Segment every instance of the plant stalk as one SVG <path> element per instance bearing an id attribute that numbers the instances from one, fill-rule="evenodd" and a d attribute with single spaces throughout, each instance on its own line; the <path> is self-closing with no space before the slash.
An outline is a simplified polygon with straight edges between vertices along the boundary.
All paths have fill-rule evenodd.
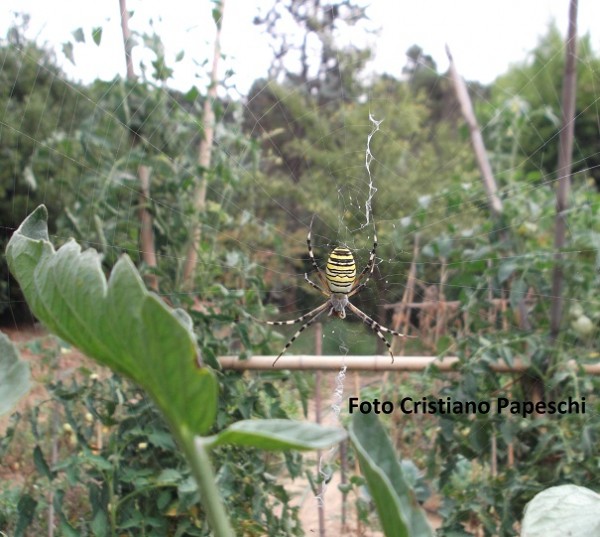
<path id="1" fill-rule="evenodd" d="M 228 518 L 218 489 L 216 485 L 216 478 L 205 443 L 202 438 L 195 438 L 191 433 L 178 430 L 175 434 L 190 466 L 193 475 L 199 487 L 201 501 L 205 509 L 209 523 L 215 537 L 235 537 Z"/>

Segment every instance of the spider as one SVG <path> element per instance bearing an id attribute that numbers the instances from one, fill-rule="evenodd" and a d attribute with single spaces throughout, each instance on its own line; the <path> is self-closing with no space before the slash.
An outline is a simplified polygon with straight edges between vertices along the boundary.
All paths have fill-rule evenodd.
<path id="1" fill-rule="evenodd" d="M 351 303 L 348 299 L 363 290 L 373 273 L 378 242 L 374 229 L 374 242 L 367 264 L 357 278 L 356 264 L 353 255 L 347 247 L 338 246 L 330 253 L 326 266 L 325 275 L 319 267 L 315 259 L 311 243 L 312 219 L 307 236 L 308 254 L 321 285 L 317 284 L 310 280 L 306 272 L 304 278 L 307 283 L 327 297 L 327 301 L 311 311 L 294 320 L 282 321 L 260 321 L 266 324 L 276 326 L 291 325 L 304 322 L 297 332 L 291 337 L 273 363 L 273 367 L 282 355 L 286 352 L 305 329 L 314 323 L 321 314 L 329 309 L 328 315 L 342 319 L 346 318 L 346 307 L 358 317 L 384 342 L 394 363 L 394 358 L 391 346 L 384 336 L 382 331 L 400 337 L 411 337 L 382 326 Z"/>

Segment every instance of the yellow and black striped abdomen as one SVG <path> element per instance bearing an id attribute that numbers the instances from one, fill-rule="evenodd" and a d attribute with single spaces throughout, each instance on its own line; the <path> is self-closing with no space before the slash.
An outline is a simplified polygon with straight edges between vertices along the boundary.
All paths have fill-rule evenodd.
<path id="1" fill-rule="evenodd" d="M 337 247 L 331 253 L 328 259 L 326 267 L 326 277 L 329 289 L 333 293 L 349 293 L 356 278 L 356 265 L 352 254 L 348 248 L 342 247 Z"/>

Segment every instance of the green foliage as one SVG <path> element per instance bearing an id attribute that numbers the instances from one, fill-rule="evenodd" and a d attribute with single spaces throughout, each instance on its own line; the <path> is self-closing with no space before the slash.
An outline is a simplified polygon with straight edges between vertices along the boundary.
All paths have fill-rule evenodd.
<path id="1" fill-rule="evenodd" d="M 30 374 L 28 364 L 20 359 L 19 353 L 16 347 L 4 333 L 0 332 L 0 415 L 7 413 L 30 389 Z"/>
<path id="2" fill-rule="evenodd" d="M 567 308 L 560 340 L 550 343 L 548 317 L 553 255 L 554 191 L 550 188 L 531 187 L 524 179 L 520 166 L 505 194 L 503 217 L 495 222 L 488 221 L 481 184 L 469 183 L 439 192 L 435 206 L 422 197 L 422 208 L 403 226 L 402 235 L 435 226 L 437 233 L 423 244 L 417 262 L 417 281 L 439 282 L 441 263 L 448 267 L 444 289 L 445 300 L 460 300 L 461 318 L 438 342 L 437 355 L 455 354 L 461 358 L 454 376 L 430 370 L 427 383 L 402 387 L 402 394 L 435 399 L 449 397 L 454 401 L 495 401 L 499 396 L 518 401 L 531 399 L 537 389 L 545 401 L 557 401 L 586 398 L 587 413 L 557 416 L 523 417 L 505 413 L 473 416 L 452 414 L 424 417 L 413 427 L 404 420 L 397 421 L 399 446 L 427 463 L 430 475 L 443 498 L 440 513 L 444 518 L 441 535 L 471 535 L 477 530 L 488 536 L 514 536 L 527 502 L 544 489 L 566 483 L 588 486 L 596 481 L 600 427 L 598 408 L 598 379 L 585 374 L 577 365 L 596 362 L 598 356 L 600 312 L 596 298 L 599 281 L 598 236 L 600 208 L 597 194 L 589 184 L 576 184 L 571 196 L 572 208 L 569 212 L 570 243 L 563 262 Z M 524 374 L 497 374 L 489 366 L 500 363 L 512 366 L 520 358 L 528 367 Z M 374 387 L 366 398 L 392 399 L 398 392 L 397 386 L 385 387 L 387 397 Z M 508 299 L 509 306 L 502 319 L 490 300 Z M 414 443 L 414 436 L 425 431 L 426 438 Z"/>
<path id="3" fill-rule="evenodd" d="M 574 537 L 585 537 L 598 534 L 600 530 L 600 495 L 589 489 L 572 485 L 564 485 L 550 488 L 540 493 L 527 505 L 523 522 L 522 537 L 558 537 L 568 533 Z"/>
<path id="4" fill-rule="evenodd" d="M 280 421 L 274 424 L 257 422 L 262 430 L 258 434 L 256 421 L 246 425 L 242 422 L 207 439 L 196 436 L 213 426 L 217 413 L 216 381 L 211 370 L 201 366 L 189 317 L 181 311 L 171 311 L 157 296 L 147 292 L 130 261 L 125 256 L 116 264 L 108 284 L 100 268 L 98 253 L 91 251 L 80 253 L 80 247 L 73 241 L 66 243 L 57 253 L 48 240 L 46 209 L 42 206 L 35 210 L 13 235 L 7 249 L 7 259 L 20 284 L 33 311 L 50 329 L 67 341 L 76 345 L 101 363 L 109 366 L 133 379 L 148 392 L 163 415 L 188 462 L 199 487 L 201 497 L 209 523 L 216 535 L 228 536 L 233 534 L 218 492 L 207 450 L 221 444 L 259 448 L 270 442 L 270 449 L 319 449 L 338 441 L 345 435 L 336 429 L 311 426 L 289 422 L 284 429 Z M 115 534 L 115 525 L 111 522 L 111 532 Z M 40 462 L 44 473 L 51 475 Z"/>
<path id="5" fill-rule="evenodd" d="M 29 532 L 43 533 L 47 519 L 48 497 L 54 495 L 55 514 L 61 533 L 105 535 L 138 535 L 141 530 L 147 535 L 212 535 L 199 501 L 199 491 L 187 463 L 157 408 L 139 388 L 116 375 L 106 376 L 106 372 L 94 373 L 82 367 L 69 381 L 50 381 L 47 386 L 51 397 L 28 414 L 32 438 L 27 438 L 22 426 L 12 450 L 18 450 L 23 471 L 34 462 L 37 471 L 30 474 L 24 487 L 7 487 L 0 496 L 0 521 L 5 516 L 4 531 L 13 531 L 20 512 Z M 289 505 L 290 497 L 284 487 L 273 482 L 278 462 L 249 448 L 242 449 L 227 445 L 214 451 L 219 464 L 218 483 L 237 534 L 299 535 L 297 509 Z M 59 446 L 53 462 L 52 445 Z M 241 444 L 252 445 L 243 434 Z M 239 478 L 240 470 L 244 470 L 244 479 Z M 292 436 L 305 431 L 291 431 Z M 269 421 L 256 421 L 269 426 Z"/>
<path id="6" fill-rule="evenodd" d="M 179 291 L 182 267 L 189 241 L 189 230 L 198 222 L 203 230 L 199 252 L 198 291 L 210 296 L 209 289 L 222 272 L 218 265 L 232 264 L 229 252 L 216 249 L 221 234 L 240 227 L 243 214 L 236 216 L 231 210 L 233 189 L 239 187 L 245 165 L 252 166 L 253 151 L 236 132 L 234 113 L 227 118 L 220 134 L 220 144 L 214 149 L 211 170 L 201 169 L 197 162 L 197 146 L 204 132 L 197 119 L 204 101 L 195 94 L 188 96 L 143 84 L 116 79 L 109 83 L 97 82 L 87 91 L 96 104 L 95 112 L 86 119 L 65 145 L 39 150 L 38 159 L 51 159 L 57 154 L 81 167 L 77 191 L 70 197 L 67 209 L 56 221 L 62 235 L 73 235 L 85 245 L 94 247 L 102 252 L 104 269 L 109 270 L 123 252 L 129 254 L 144 275 L 148 272 L 139 252 L 139 231 L 137 223 L 140 206 L 144 206 L 153 217 L 153 229 L 158 265 L 153 271 L 157 274 L 162 292 L 172 294 Z M 193 192 L 201 180 L 207 184 L 206 210 L 198 215 L 193 206 Z M 150 198 L 141 195 L 138 174 L 142 164 L 150 170 Z M 231 160 L 237 155 L 238 167 L 232 167 Z"/>
<path id="7" fill-rule="evenodd" d="M 47 517 L 46 494 L 52 492 L 59 531 L 63 534 L 132 535 L 140 531 L 156 536 L 170 534 L 207 535 L 208 529 L 197 508 L 198 492 L 186 462 L 155 407 L 139 389 L 115 376 L 100 380 L 97 375 L 86 371 L 82 380 L 51 382 L 48 386 L 52 398 L 31 416 L 34 447 L 32 456 L 40 476 L 30 482 L 28 494 L 36 501 L 35 515 L 30 522 L 40 533 Z M 61 446 L 55 461 L 50 461 L 52 444 Z M 43 410 L 54 408 L 54 417 L 47 421 Z M 60 427 L 53 426 L 60 415 L 62 423 Z"/>
<path id="8" fill-rule="evenodd" d="M 202 475 L 217 483 L 238 534 L 300 534 L 296 511 L 289 507 L 289 493 L 271 478 L 285 465 L 292 477 L 302 472 L 298 456 L 285 450 L 283 460 L 257 451 L 317 448 L 323 445 L 312 427 L 283 421 L 298 389 L 306 409 L 305 378 L 277 372 L 252 378 L 198 367 L 198 356 L 216 369 L 219 354 L 271 350 L 272 332 L 241 317 L 240 307 L 259 308 L 263 289 L 271 302 L 309 309 L 315 297 L 292 283 L 308 268 L 305 249 L 306 226 L 314 213 L 316 253 L 339 241 L 369 251 L 369 233 L 362 227 L 366 194 L 364 159 L 369 114 L 384 120 L 372 142 L 372 171 L 378 191 L 373 208 L 380 241 L 379 257 L 407 263 L 415 233 L 422 237 L 417 280 L 437 283 L 441 264 L 448 268 L 444 298 L 461 301 L 461 320 L 438 343 L 437 353 L 457 353 L 461 360 L 455 377 L 431 375 L 426 388 L 457 400 L 489 398 L 490 393 L 526 399 L 537 386 L 548 399 L 586 396 L 596 410 L 590 415 L 524 420 L 510 416 L 445 416 L 421 434 L 427 448 L 414 456 L 427 462 L 444 499 L 444 535 L 465 535 L 468 522 L 490 535 L 512 535 L 526 503 L 543 488 L 568 481 L 585 485 L 596 479 L 600 427 L 596 399 L 598 384 L 569 363 L 597 359 L 600 207 L 596 192 L 578 183 L 568 216 L 571 242 L 564 263 L 569 315 L 560 340 L 551 346 L 546 339 L 552 253 L 553 194 L 543 183 L 555 173 L 563 40 L 553 28 L 534 52 L 532 63 L 517 66 L 493 86 L 489 105 L 478 106 L 504 202 L 503 219 L 492 223 L 449 83 L 419 46 L 410 48 L 405 81 L 383 75 L 367 86 L 358 74 L 370 52 L 339 48 L 331 38 L 336 24 L 361 22 L 365 12 L 352 4 L 320 6 L 315 19 L 305 18 L 294 2 L 284 5 L 307 36 L 316 37 L 324 49 L 315 75 L 282 69 L 278 80 L 257 81 L 248 99 L 244 118 L 237 103 L 216 101 L 217 137 L 210 170 L 197 166 L 197 146 L 204 133 L 199 119 L 204 102 L 197 87 L 184 94 L 143 81 L 96 82 L 85 89 L 65 82 L 47 53 L 13 34 L 2 50 L 4 85 L 13 90 L 0 101 L 5 111 L 0 165 L 0 212 L 4 229 L 14 229 L 31 203 L 44 199 L 55 216 L 49 229 L 99 250 L 103 256 L 81 251 L 73 241 L 54 253 L 40 211 L 33 214 L 11 245 L 32 308 L 54 331 L 147 389 L 169 424 L 137 389 L 119 379 L 51 388 L 79 447 L 52 464 L 39 430 L 45 424 L 34 414 L 30 420 L 36 445 L 31 454 L 45 492 L 52 491 L 63 534 L 119 532 L 133 535 L 145 519 L 148 534 L 208 534 L 207 515 L 221 507 L 196 504 L 200 495 L 207 503 L 220 495 L 199 479 L 202 494 L 190 477 Z M 369 483 L 384 529 L 406 526 L 414 503 L 390 446 L 372 440 L 383 436 L 377 424 L 353 425 L 354 443 L 365 474 L 353 484 Z M 595 97 L 598 62 L 586 37 L 580 43 L 576 168 L 597 182 Z M 144 288 L 133 264 L 147 272 L 140 258 L 137 212 L 142 205 L 152 213 L 161 293 L 190 314 L 174 313 Z M 49 503 L 32 485 L 17 496 L 11 488 L 0 495 L 1 515 L 23 532 Z M 199 221 L 202 231 L 194 292 L 202 301 L 180 292 L 180 272 L 191 229 Z M 406 274 L 398 270 L 373 282 L 357 300 L 372 300 L 374 291 L 392 302 L 401 297 Z M 172 75 L 159 35 L 144 35 L 140 41 L 155 54 L 148 77 L 161 85 Z M 83 408 L 110 429 L 109 442 L 97 453 Z M 530 367 L 524 376 L 497 375 L 488 366 L 500 362 L 512 364 L 518 356 Z M 509 299 L 508 329 L 489 315 L 490 299 Z M 190 197 L 201 181 L 207 188 L 205 211 L 196 215 Z M 140 165 L 151 169 L 151 197 L 141 197 L 138 178 Z M 499 471 L 491 471 L 489 446 L 496 445 Z M 367 521 L 369 503 L 359 498 L 359 515 Z M 219 472 L 214 477 L 206 453 L 210 448 Z M 338 441 L 340 431 L 325 431 L 327 441 Z M 98 45 L 103 29 L 95 27 L 90 37 Z M 73 522 L 73 512 L 85 513 L 86 522 Z M 77 43 L 88 35 L 80 29 L 72 35 Z M 197 442 L 191 433 L 213 434 Z M 508 451 L 514 450 L 516 463 L 508 464 Z M 403 428 L 402 441 L 416 428 Z M 74 506 L 73 494 L 86 498 Z M 135 262 L 119 259 L 125 251 Z M 64 50 L 73 59 L 72 42 Z"/>
<path id="9" fill-rule="evenodd" d="M 116 78 L 109 82 L 97 81 L 84 88 L 76 88 L 78 97 L 87 105 L 74 121 L 56 124 L 56 131 L 34 147 L 30 157 L 32 178 L 44 171 L 50 185 L 55 184 L 61 194 L 61 204 L 52 213 L 51 230 L 65 237 L 74 236 L 85 246 L 94 247 L 102 253 L 104 270 L 110 271 L 122 253 L 128 253 L 144 276 L 148 271 L 139 253 L 138 211 L 142 206 L 151 213 L 158 265 L 155 270 L 163 293 L 172 294 L 179 291 L 182 266 L 189 243 L 189 231 L 199 222 L 203 232 L 199 252 L 198 290 L 210 287 L 221 275 L 218 256 L 215 252 L 220 233 L 238 229 L 245 214 L 231 216 L 232 192 L 241 182 L 246 167 L 251 168 L 255 157 L 254 147 L 239 135 L 239 105 L 225 101 L 214 102 L 214 110 L 218 124 L 218 143 L 213 150 L 210 169 L 202 169 L 198 163 L 198 145 L 204 134 L 200 121 L 204 100 L 195 86 L 184 94 L 150 82 Z M 154 56 L 152 80 L 161 84 L 170 77 L 171 67 L 166 64 L 164 47 L 158 34 L 138 35 L 139 41 Z M 194 191 L 200 182 L 206 183 L 206 211 L 198 215 L 192 201 Z M 150 171 L 149 197 L 141 192 L 139 174 L 142 165 Z M 228 265 L 233 254 L 225 251 L 221 265 Z M 86 34 L 80 28 L 73 36 L 80 39 Z M 101 29 L 94 28 L 91 35 L 95 41 Z M 24 212 L 14 223 L 13 229 L 24 216 Z M 58 72 L 56 84 L 63 83 Z M 174 295 L 173 300 L 177 304 L 180 298 Z"/>
<path id="10" fill-rule="evenodd" d="M 64 196 L 63 183 L 56 180 L 57 167 L 65 162 L 47 168 L 44 162 L 34 159 L 34 155 L 42 147 L 60 145 L 61 141 L 89 110 L 89 103 L 83 99 L 78 86 L 64 81 L 52 53 L 23 38 L 24 27 L 13 27 L 9 32 L 9 37 L 0 41 L 0 84 L 7 89 L 0 96 L 0 108 L 2 112 L 2 134 L 0 160 L 0 248 L 4 250 L 12 232 L 25 217 L 32 207 L 44 201 L 57 215 L 68 200 Z M 22 295 L 9 274 L 3 258 L 0 262 L 0 315 L 10 308 L 16 317 L 24 316 Z M 72 167 L 64 171 L 62 178 L 67 181 L 75 178 L 78 170 Z"/>
<path id="11" fill-rule="evenodd" d="M 116 264 L 108 284 L 102 271 L 98 254 L 89 250 L 82 254 L 79 245 L 72 240 L 55 253 L 46 230 L 47 214 L 43 206 L 34 211 L 14 235 L 7 248 L 7 258 L 12 271 L 17 275 L 32 311 L 55 333 L 114 370 L 133 379 L 148 391 L 168 418 L 193 434 L 205 433 L 214 421 L 215 408 L 212 401 L 216 396 L 217 384 L 209 370 L 198 367 L 199 359 L 190 320 L 182 311 L 173 313 L 157 296 L 149 294 L 128 258 L 124 257 Z"/>
<path id="12" fill-rule="evenodd" d="M 308 423 L 296 424 L 288 420 L 256 420 L 241 422 L 232 425 L 212 442 L 207 442 L 214 446 L 226 444 L 235 444 L 241 446 L 249 446 L 267 450 L 312 449 L 324 449 L 332 445 L 332 440 L 336 442 L 342 441 L 346 435 L 340 429 L 337 440 L 331 436 L 331 432 L 315 424 Z"/>
<path id="13" fill-rule="evenodd" d="M 519 171 L 524 177 L 537 182 L 555 177 L 558 161 L 558 134 L 560 129 L 562 84 L 564 73 L 564 39 L 556 25 L 552 24 L 531 53 L 528 61 L 515 65 L 493 85 L 491 99 L 482 112 L 484 124 L 491 119 L 496 122 L 509 111 L 508 116 L 517 119 L 519 115 L 516 110 L 520 110 L 524 120 L 516 124 L 503 122 L 505 127 L 505 143 L 515 144 L 514 155 L 519 161 L 526 161 Z M 573 156 L 573 170 L 577 172 L 584 171 L 594 179 L 596 186 L 600 189 L 600 171 L 596 146 L 598 126 L 596 102 L 600 61 L 592 46 L 590 35 L 579 38 L 577 46 L 577 80 L 575 122 L 575 138 L 577 142 Z M 491 139 L 490 148 L 497 148 L 497 143 Z M 513 175 L 512 167 L 502 168 Z M 494 128 L 490 132 L 498 132 Z"/>
<path id="14" fill-rule="evenodd" d="M 420 199 L 429 187 L 431 196 L 460 179 L 465 182 L 477 179 L 468 145 L 462 138 L 453 138 L 454 128 L 451 122 L 433 120 L 424 100 L 416 102 L 407 84 L 389 77 L 381 77 L 372 84 L 367 102 L 340 102 L 333 111 L 319 104 L 317 98 L 295 86 L 267 81 L 258 81 L 251 90 L 245 120 L 245 129 L 254 132 L 262 150 L 259 172 L 252 179 L 260 196 L 240 192 L 239 203 L 253 205 L 256 219 L 269 219 L 274 228 L 271 232 L 258 235 L 252 226 L 244 236 L 245 242 L 258 252 L 274 250 L 281 255 L 259 258 L 260 265 L 266 266 L 267 286 L 271 290 L 268 300 L 282 306 L 293 304 L 300 310 L 314 307 L 313 294 L 302 287 L 300 275 L 311 269 L 306 255 L 305 239 L 311 215 L 317 215 L 313 228 L 314 245 L 317 256 L 323 258 L 333 244 L 351 244 L 357 251 L 357 260 L 366 259 L 370 243 L 370 227 L 364 228 L 365 214 L 364 202 L 368 195 L 368 181 L 364 164 L 366 137 L 373 127 L 368 119 L 370 114 L 382 122 L 371 142 L 371 152 L 378 157 L 370 163 L 377 190 L 386 194 L 373 197 L 372 210 L 380 239 L 379 254 L 383 259 L 409 260 L 411 231 L 417 231 L 427 212 L 429 224 L 422 233 L 428 238 L 438 234 L 442 226 L 430 223 L 444 211 L 433 204 L 428 208 L 422 205 Z M 378 278 L 357 298 L 357 305 L 375 301 L 373 294 L 384 295 L 389 303 L 401 299 L 405 274 L 397 270 L 384 279 Z M 437 142 L 433 144 L 425 126 L 435 124 Z M 290 285 L 290 275 L 298 274 L 298 285 Z M 280 231 L 285 230 L 286 241 L 281 242 Z M 413 217 L 405 221 L 408 213 Z"/>
<path id="15" fill-rule="evenodd" d="M 456 335 L 441 343 L 440 352 L 455 352 L 461 359 L 457 377 L 433 373 L 442 387 L 438 393 L 422 393 L 433 398 L 446 397 L 459 401 L 479 401 L 507 397 L 513 400 L 530 400 L 535 389 L 542 390 L 543 398 L 550 401 L 586 397 L 588 408 L 597 409 L 598 379 L 589 378 L 569 361 L 574 359 L 579 363 L 593 361 L 598 343 L 598 331 L 582 336 L 565 321 L 563 338 L 553 345 L 548 340 L 548 304 L 544 297 L 551 297 L 553 193 L 551 189 L 527 189 L 521 184 L 505 201 L 505 213 L 498 227 L 516 231 L 504 236 L 487 222 L 447 231 L 465 238 L 461 241 L 448 241 L 448 234 L 425 246 L 422 252 L 433 260 L 444 258 L 452 268 L 448 274 L 447 299 L 460 299 L 468 322 Z M 464 534 L 464 523 L 481 527 L 485 535 L 513 535 L 526 503 L 537 493 L 548 487 L 566 482 L 585 485 L 595 480 L 600 432 L 600 416 L 596 410 L 583 414 L 524 418 L 504 413 L 473 416 L 452 414 L 439 417 L 440 432 L 435 441 L 440 463 L 432 472 L 439 473 L 439 486 L 444 499 L 444 534 Z M 597 257 L 575 248 L 566 256 L 564 264 L 566 294 L 572 302 L 586 304 L 586 312 L 592 319 L 600 318 L 592 296 L 598 284 Z M 585 186 L 574 191 L 573 200 L 578 208 L 571 213 L 570 223 L 573 239 L 589 245 L 595 242 L 598 224 L 597 197 Z M 507 329 L 503 329 L 498 319 L 485 314 L 490 308 L 490 298 L 509 298 L 512 311 Z M 513 364 L 518 356 L 529 367 L 525 374 L 501 375 L 491 370 L 489 365 L 497 363 Z M 470 214 L 469 199 L 476 199 L 474 190 L 464 190 L 461 198 L 452 193 L 452 208 Z M 495 446 L 497 470 L 493 473 L 490 463 L 491 445 Z M 537 297 L 525 307 L 526 320 L 520 316 L 521 302 Z M 573 310 L 573 315 L 578 318 L 583 312 Z M 508 462 L 512 450 L 515 462 Z M 427 271 L 425 263 L 420 270 Z"/>
<path id="16" fill-rule="evenodd" d="M 216 355 L 228 353 L 238 340 L 249 346 L 247 321 L 236 323 L 230 337 L 232 323 L 239 315 L 239 298 L 256 296 L 257 279 L 255 267 L 236 239 L 239 230 L 249 231 L 247 212 L 235 213 L 234 188 L 244 189 L 245 167 L 252 168 L 255 151 L 237 132 L 235 107 L 227 106 L 227 116 L 218 102 L 214 105 L 218 120 L 225 121 L 219 132 L 219 144 L 213 153 L 213 167 L 207 171 L 197 166 L 197 145 L 204 133 L 197 119 L 204 103 L 196 89 L 184 95 L 147 84 L 124 82 L 117 79 L 109 83 L 97 82 L 85 90 L 94 107 L 83 121 L 66 135 L 53 138 L 35 150 L 31 160 L 50 171 L 62 188 L 65 212 L 54 214 L 60 236 L 75 235 L 79 240 L 100 250 L 103 271 L 111 270 L 123 252 L 131 253 L 138 264 L 138 242 L 137 211 L 140 201 L 137 173 L 140 164 L 150 167 L 152 200 L 146 201 L 154 219 L 154 228 L 159 264 L 157 270 L 162 291 L 168 294 L 173 303 L 189 307 L 193 305 L 187 294 L 178 296 L 180 267 L 192 224 L 200 220 L 203 232 L 195 290 L 207 299 L 201 307 L 190 311 L 196 329 L 201 354 L 207 363 L 217 366 Z M 244 453 L 244 466 L 231 461 L 231 447 L 220 447 L 215 454 L 223 473 L 223 490 L 234 508 L 244 513 L 238 520 L 255 519 L 255 524 L 276 536 L 285 524 L 297 527 L 297 512 L 289 507 L 286 491 L 267 477 L 271 470 L 259 453 Z M 216 419 L 217 427 L 222 428 L 238 420 L 259 416 L 285 418 L 275 383 L 269 380 L 246 382 L 236 374 L 222 374 Z M 207 182 L 207 210 L 201 215 L 192 210 L 191 193 L 201 179 Z M 239 480 L 247 475 L 260 475 L 261 486 L 249 485 L 240 493 Z M 299 472 L 300 462 L 297 456 L 285 453 L 286 464 L 293 475 Z M 285 504 L 280 516 L 273 515 L 274 500 Z M 192 415 L 210 417 L 201 407 L 194 404 Z M 130 364 L 120 362 L 121 358 L 112 362 L 122 373 Z M 93 343 L 80 334 L 80 342 L 88 350 Z M 115 273 L 131 273 L 131 264 L 122 272 L 123 261 Z M 171 367 L 170 361 L 161 360 L 161 367 Z M 199 374 L 197 368 L 183 384 Z M 100 266 L 95 266 L 95 277 L 101 275 Z M 194 356 L 187 364 L 193 370 Z M 255 515 L 252 506 L 259 508 Z"/>
<path id="17" fill-rule="evenodd" d="M 205 514 L 199 504 L 199 492 L 188 464 L 156 406 L 138 387 L 116 375 L 109 375 L 104 369 L 97 372 L 84 365 L 65 378 L 65 368 L 56 361 L 65 348 L 45 339 L 28 345 L 48 370 L 43 376 L 49 397 L 14 420 L 0 444 L 0 455 L 7 465 L 16 468 L 24 480 L 5 481 L 0 493 L 0 525 L 12 535 L 19 519 L 28 533 L 45 534 L 48 521 L 48 498 L 53 494 L 55 519 L 62 534 L 106 535 L 107 524 L 121 535 L 137 535 L 141 530 L 150 535 L 211 535 Z M 273 477 L 281 471 L 279 458 L 254 449 L 223 445 L 214 451 L 219 486 L 237 534 L 300 535 L 297 507 L 290 506 L 290 495 Z M 255 392 L 269 391 L 268 384 L 256 382 L 254 387 L 245 385 L 243 390 L 250 413 L 270 412 L 259 400 L 252 403 Z M 220 400 L 218 423 L 226 424 L 238 419 L 241 397 L 227 408 Z M 297 458 L 287 452 L 288 467 L 294 477 L 301 470 Z M 232 378 L 223 382 L 223 397 L 233 397 Z M 268 420 L 256 420 L 262 424 L 270 425 Z"/>
<path id="18" fill-rule="evenodd" d="M 433 537 L 433 532 L 422 509 L 418 505 L 414 492 L 409 484 L 397 459 L 388 436 L 374 414 L 355 413 L 349 432 L 350 437 L 379 516 L 379 520 L 386 536 L 391 537 Z"/>

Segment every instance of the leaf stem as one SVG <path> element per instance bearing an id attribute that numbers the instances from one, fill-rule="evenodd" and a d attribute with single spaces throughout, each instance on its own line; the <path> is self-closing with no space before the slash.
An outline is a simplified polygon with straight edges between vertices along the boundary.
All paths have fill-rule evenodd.
<path id="1" fill-rule="evenodd" d="M 176 434 L 199 488 L 201 501 L 206 511 L 208 520 L 215 537 L 235 537 L 230 524 L 218 489 L 216 485 L 216 478 L 205 443 L 202 438 L 193 436 L 189 431 L 179 429 Z"/>

